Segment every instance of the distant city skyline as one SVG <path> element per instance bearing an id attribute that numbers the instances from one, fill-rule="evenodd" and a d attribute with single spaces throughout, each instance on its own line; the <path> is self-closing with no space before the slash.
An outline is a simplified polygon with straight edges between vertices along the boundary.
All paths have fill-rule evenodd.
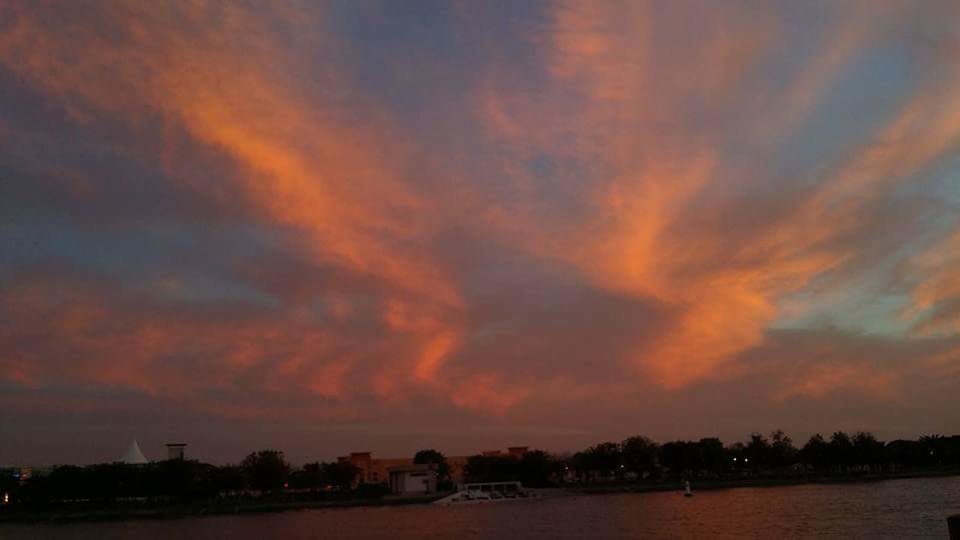
<path id="1" fill-rule="evenodd" d="M 136 437 L 150 459 L 168 442 L 187 442 L 189 454 L 214 463 L 235 462 L 254 449 L 275 447 L 295 462 L 328 460 L 352 450 L 402 456 L 428 446 L 455 455 L 517 445 L 562 452 L 638 434 L 664 440 L 717 436 L 728 442 L 781 428 L 799 441 L 823 430 L 871 431 L 882 439 L 960 433 L 960 41 L 957 2 L 517 2 L 72 2 L 12 0 L 0 5 L 0 434 L 0 464 L 88 463 L 113 459 Z"/>

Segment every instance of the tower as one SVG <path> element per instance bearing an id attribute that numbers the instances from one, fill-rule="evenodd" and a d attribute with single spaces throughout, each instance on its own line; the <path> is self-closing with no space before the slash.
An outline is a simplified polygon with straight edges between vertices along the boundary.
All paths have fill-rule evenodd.
<path id="1" fill-rule="evenodd" d="M 177 459 L 182 460 L 184 459 L 186 443 L 166 443 L 167 451 L 167 459 L 172 460 Z"/>

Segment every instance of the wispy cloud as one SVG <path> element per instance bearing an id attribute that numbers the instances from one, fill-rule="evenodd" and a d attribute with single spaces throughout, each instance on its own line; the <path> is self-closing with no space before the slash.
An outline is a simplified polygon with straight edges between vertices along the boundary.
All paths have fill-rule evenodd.
<path id="1" fill-rule="evenodd" d="M 98 401 L 69 394 L 98 387 L 245 423 L 286 415 L 323 423 L 417 418 L 447 428 L 469 420 L 508 426 L 555 424 L 543 433 L 584 433 L 584 428 L 611 429 L 620 413 L 659 400 L 677 405 L 674 422 L 695 421 L 681 400 L 714 406 L 732 396 L 805 411 L 835 405 L 839 395 L 881 412 L 885 403 L 922 411 L 928 402 L 909 404 L 912 391 L 956 376 L 960 261 L 952 183 L 960 122 L 951 3 L 706 5 L 690 2 L 544 2 L 505 9 L 476 5 L 413 14 L 408 6 L 290 3 L 257 6 L 196 0 L 188 2 L 11 2 L 0 7 L 0 164 L 10 173 L 0 188 L 0 246 L 8 256 L 0 271 L 0 333 L 0 380 L 38 410 L 47 398 L 96 412 Z M 835 307 L 866 306 L 869 322 Z M 895 359 L 875 360 L 887 344 L 899 351 Z"/>

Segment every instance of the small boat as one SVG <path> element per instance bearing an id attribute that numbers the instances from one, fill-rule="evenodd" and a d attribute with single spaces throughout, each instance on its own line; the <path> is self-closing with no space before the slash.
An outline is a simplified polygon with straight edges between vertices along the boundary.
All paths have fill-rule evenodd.
<path id="1" fill-rule="evenodd" d="M 683 495 L 686 497 L 692 497 L 693 495 L 690 482 L 685 480 L 684 484 L 684 488 Z"/>
<path id="2" fill-rule="evenodd" d="M 473 483 L 463 485 L 461 490 L 433 502 L 439 505 L 488 503 L 523 499 L 537 498 L 541 496 L 536 491 L 523 488 L 520 482 L 496 482 L 492 483 Z"/>

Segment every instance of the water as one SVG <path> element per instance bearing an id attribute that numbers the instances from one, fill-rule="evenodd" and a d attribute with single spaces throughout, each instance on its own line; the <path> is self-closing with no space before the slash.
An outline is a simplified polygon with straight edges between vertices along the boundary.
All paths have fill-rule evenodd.
<path id="1" fill-rule="evenodd" d="M 23 538 L 60 540 L 167 539 L 223 539 L 240 540 L 276 537 L 294 539 L 319 538 L 611 538 L 634 537 L 749 537 L 772 538 L 824 536 L 829 537 L 947 537 L 946 516 L 960 512 L 960 477 L 885 481 L 865 484 L 814 485 L 764 488 L 744 488 L 699 492 L 687 499 L 678 492 L 635 494 L 588 495 L 446 507 L 429 505 L 311 510 L 244 516 L 216 516 L 175 520 L 80 524 L 0 526 L 0 538 L 14 540 Z"/>

